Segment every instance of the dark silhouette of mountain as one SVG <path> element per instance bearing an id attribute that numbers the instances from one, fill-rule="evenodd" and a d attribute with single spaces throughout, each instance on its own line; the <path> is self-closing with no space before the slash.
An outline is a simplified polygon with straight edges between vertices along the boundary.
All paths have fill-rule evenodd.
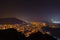
<path id="1" fill-rule="evenodd" d="M 24 22 L 25 21 L 20 20 L 16 18 L 0 18 L 0 24 L 20 24 Z"/>
<path id="2" fill-rule="evenodd" d="M 52 36 L 59 37 L 60 39 L 60 28 L 56 28 L 44 27 L 43 30 L 44 31 L 50 32 Z"/>
<path id="3" fill-rule="evenodd" d="M 58 40 L 56 39 L 55 38 L 51 36 L 46 34 L 42 34 L 41 32 L 36 32 L 38 33 L 32 34 L 31 35 L 29 38 L 29 39 L 34 40 Z"/>
<path id="4" fill-rule="evenodd" d="M 56 29 L 51 29 L 49 30 L 53 36 L 59 37 L 60 39 L 60 28 L 54 28 Z"/>
<path id="5" fill-rule="evenodd" d="M 18 32 L 14 29 L 9 29 L 5 30 L 0 30 L 0 40 L 25 40 L 25 38 L 24 34 L 23 34 L 20 32 Z"/>
<path id="6" fill-rule="evenodd" d="M 0 40 L 56 40 L 56 39 L 49 35 L 45 34 L 43 36 L 43 34 L 39 32 L 32 34 L 28 37 L 24 37 L 26 36 L 20 32 L 18 32 L 14 29 L 7 29 L 5 30 L 0 30 Z"/>

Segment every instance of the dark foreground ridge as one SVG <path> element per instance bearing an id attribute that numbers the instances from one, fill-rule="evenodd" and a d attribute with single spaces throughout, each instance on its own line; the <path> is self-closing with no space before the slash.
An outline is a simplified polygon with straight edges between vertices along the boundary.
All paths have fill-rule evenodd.
<path id="1" fill-rule="evenodd" d="M 45 34 L 43 35 L 42 33 L 38 32 L 34 34 L 32 34 L 28 37 L 25 37 L 24 34 L 23 34 L 20 32 L 18 32 L 14 29 L 8 29 L 6 30 L 0 30 L 0 40 L 56 40 L 56 39 L 49 35 Z"/>

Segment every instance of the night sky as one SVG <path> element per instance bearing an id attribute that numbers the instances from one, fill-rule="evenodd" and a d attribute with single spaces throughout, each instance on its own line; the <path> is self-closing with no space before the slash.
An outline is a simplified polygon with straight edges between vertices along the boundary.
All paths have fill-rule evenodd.
<path id="1" fill-rule="evenodd" d="M 16 17 L 20 19 L 28 20 L 29 21 L 33 21 L 37 20 L 38 21 L 42 19 L 42 20 L 46 20 L 53 19 L 56 17 L 56 20 L 58 18 L 59 20 L 60 16 L 60 1 L 56 0 L 0 0 L 0 18 L 12 17 Z"/>

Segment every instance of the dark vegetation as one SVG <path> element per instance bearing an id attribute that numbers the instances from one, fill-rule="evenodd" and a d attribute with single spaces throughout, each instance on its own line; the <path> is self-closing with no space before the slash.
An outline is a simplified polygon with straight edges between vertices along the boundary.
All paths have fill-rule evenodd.
<path id="1" fill-rule="evenodd" d="M 28 37 L 25 37 L 24 34 L 23 34 L 20 32 L 18 32 L 14 29 L 9 29 L 5 30 L 0 30 L 0 40 L 56 40 L 56 39 L 49 35 L 45 34 L 43 36 L 43 34 L 39 32 L 32 34 Z"/>

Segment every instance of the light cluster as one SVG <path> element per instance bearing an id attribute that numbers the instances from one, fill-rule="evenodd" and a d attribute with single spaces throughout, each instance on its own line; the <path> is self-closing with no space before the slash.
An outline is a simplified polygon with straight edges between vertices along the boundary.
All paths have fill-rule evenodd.
<path id="1" fill-rule="evenodd" d="M 12 28 L 16 29 L 19 33 L 20 32 L 24 33 L 26 37 L 30 36 L 30 34 L 37 32 L 38 32 L 38 31 L 43 33 L 44 35 L 43 29 L 42 31 L 42 27 L 46 27 L 46 23 L 33 22 L 32 22 L 30 26 L 30 24 L 24 25 L 26 24 L 5 24 L 1 25 L 3 24 L 0 25 L 0 29 L 3 30 L 7 29 Z"/>

